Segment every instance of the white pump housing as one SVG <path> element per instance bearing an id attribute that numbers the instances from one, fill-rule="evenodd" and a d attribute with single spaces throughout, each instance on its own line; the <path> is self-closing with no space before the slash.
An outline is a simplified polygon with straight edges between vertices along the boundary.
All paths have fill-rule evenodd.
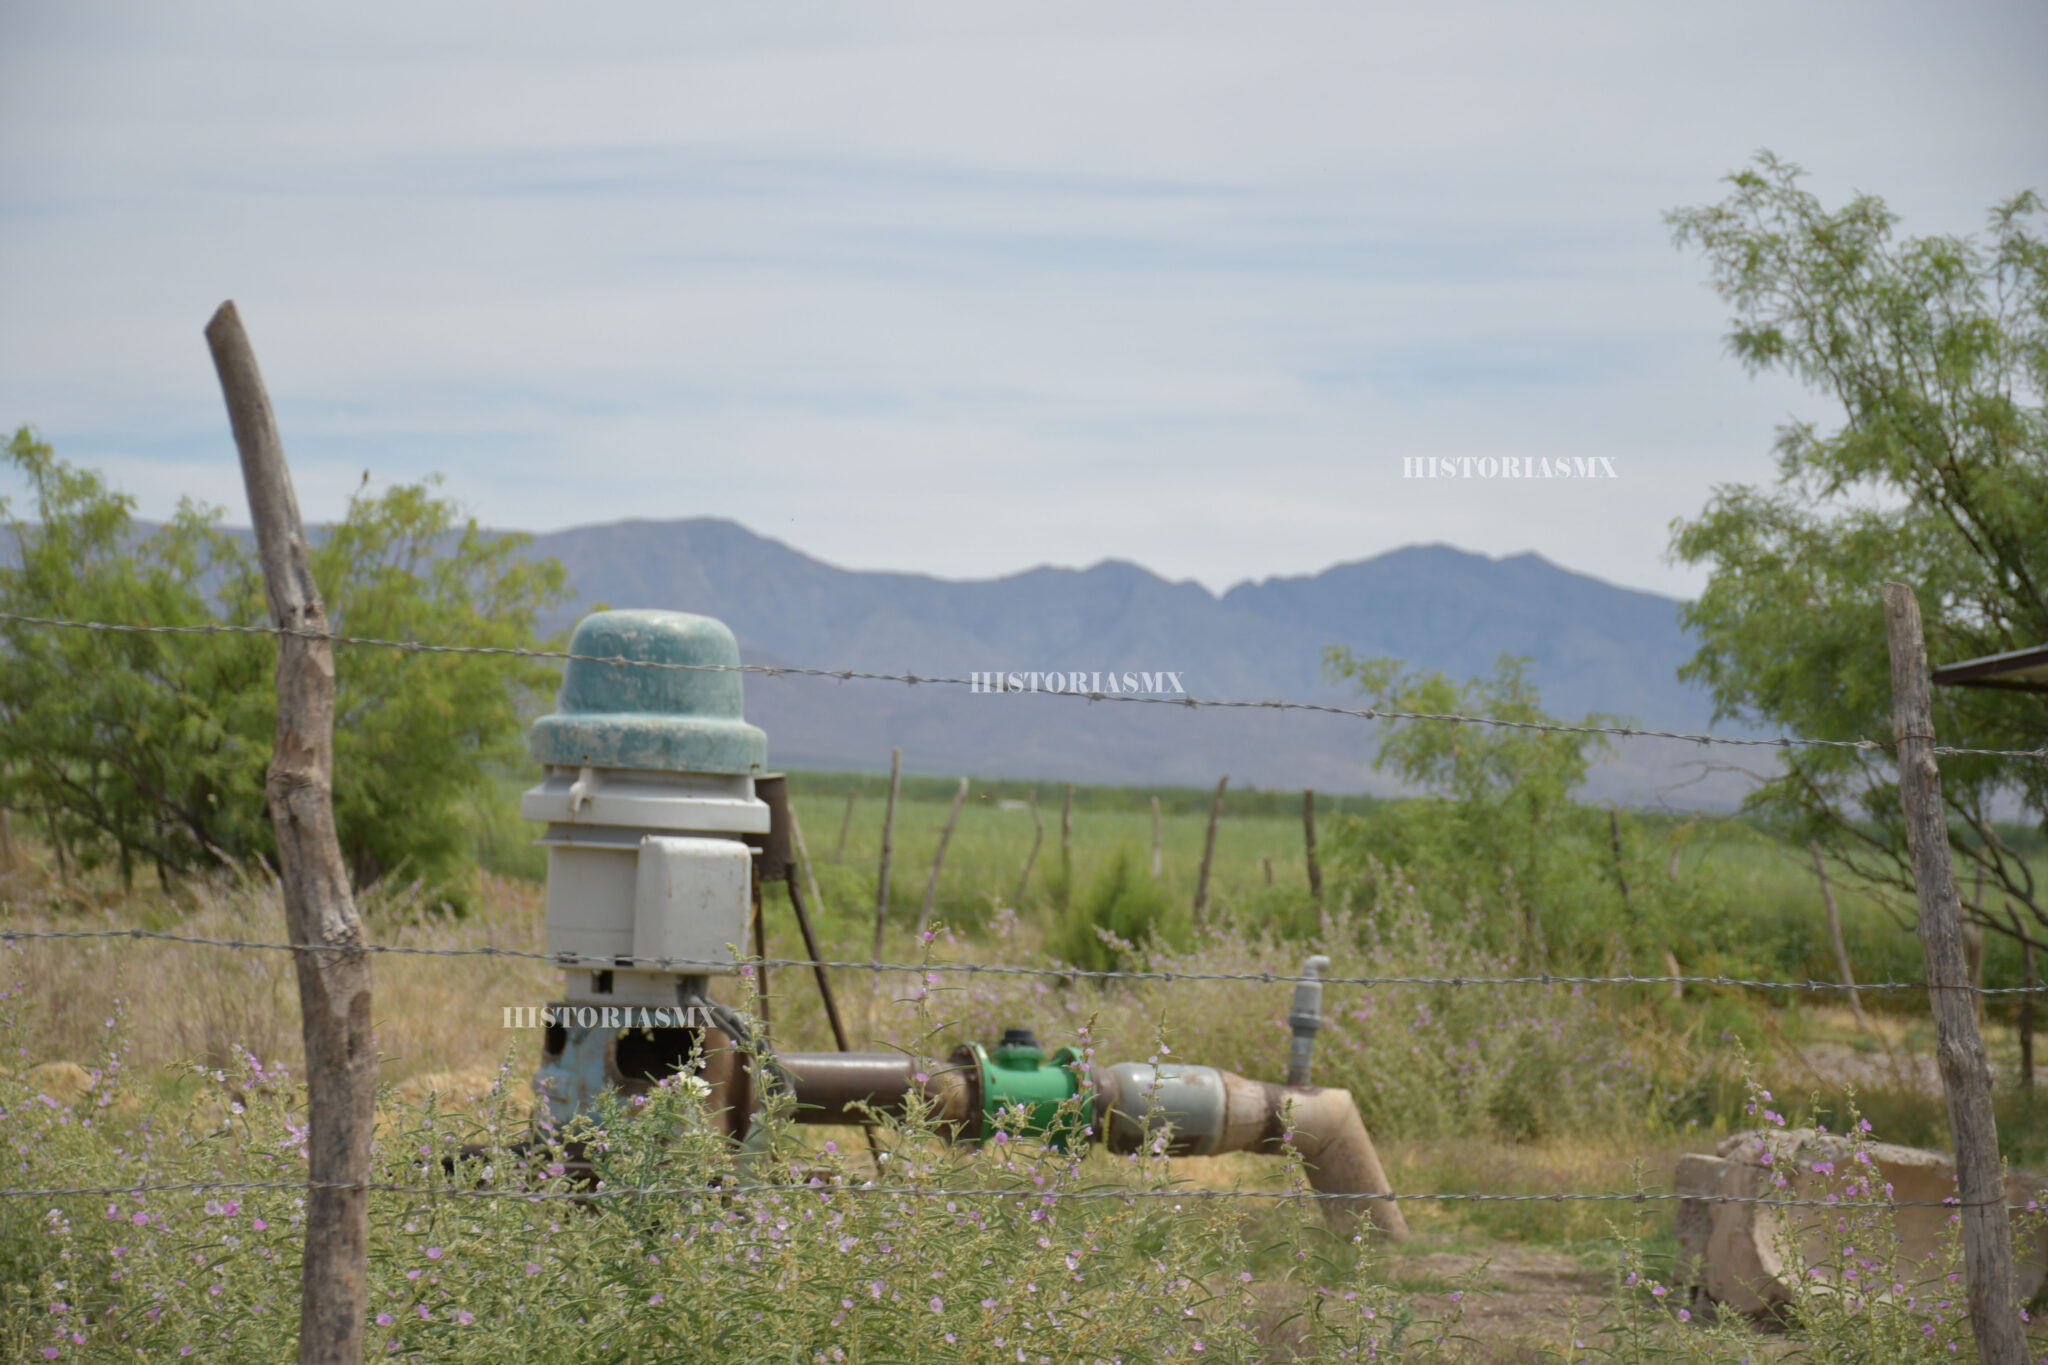
<path id="1" fill-rule="evenodd" d="M 567 995 L 574 1001 L 659 1006 L 678 1004 L 687 979 L 737 971 L 734 949 L 744 950 L 752 901 L 752 851 L 742 837 L 769 831 L 770 808 L 754 795 L 752 776 L 550 765 L 541 783 L 522 796 L 521 815 L 548 824 L 540 843 L 548 848 L 547 951 L 580 959 L 566 970 Z"/>

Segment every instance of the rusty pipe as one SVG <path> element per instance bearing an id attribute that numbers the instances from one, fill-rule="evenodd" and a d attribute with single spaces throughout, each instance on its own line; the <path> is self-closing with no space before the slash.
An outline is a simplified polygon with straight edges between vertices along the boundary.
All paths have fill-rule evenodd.
<path id="1" fill-rule="evenodd" d="M 928 1105 L 928 1114 L 935 1123 L 957 1131 L 969 1125 L 976 1109 L 968 1080 L 960 1069 L 895 1053 L 780 1053 L 777 1060 L 789 1077 L 797 1107 L 794 1116 L 798 1122 L 822 1124 L 861 1124 L 871 1120 L 863 1104 L 880 1114 L 904 1114 L 912 1093 L 921 1092 Z"/>

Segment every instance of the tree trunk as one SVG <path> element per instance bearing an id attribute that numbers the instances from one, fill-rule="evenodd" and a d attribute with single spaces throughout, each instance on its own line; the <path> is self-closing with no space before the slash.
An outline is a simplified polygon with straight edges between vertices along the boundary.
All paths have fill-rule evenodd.
<path id="1" fill-rule="evenodd" d="M 222 305 L 206 329 L 238 449 L 273 623 L 288 633 L 278 637 L 276 739 L 265 792 L 277 839 L 282 896 L 300 989 L 308 1091 L 309 1186 L 306 1204 L 298 1358 L 301 1364 L 360 1362 L 367 1311 L 367 1200 L 377 1061 L 371 1030 L 371 971 L 330 806 L 335 668 L 324 609 L 311 573 L 308 546 L 272 411 L 250 344 L 232 301 Z"/>
<path id="2" fill-rule="evenodd" d="M 1907 837 L 1916 883 L 1919 927 L 1937 1036 L 1937 1053 L 1955 1145 L 1969 1316 L 1981 1359 L 1993 1365 L 2021 1365 L 2030 1357 L 2015 1301 L 2012 1234 L 1990 1088 L 1990 1076 L 1967 975 L 1960 930 L 1960 906 L 1935 755 L 1927 663 L 1919 609 L 1909 587 L 1886 582 L 1883 592 L 1893 689 L 1896 757 Z"/>
<path id="3" fill-rule="evenodd" d="M 1869 1021 L 1860 1002 L 1839 921 L 1836 904 L 1818 842 L 1809 842 L 1809 848 L 1822 894 L 1827 927 L 1839 975 L 1858 1027 L 1866 1031 L 1870 1029 Z"/>
<path id="4" fill-rule="evenodd" d="M 2037 981 L 2035 949 L 2032 939 L 2025 932 L 2017 913 L 2008 900 L 2005 906 L 2008 916 L 2012 920 L 2022 955 L 2022 983 L 2025 989 L 2019 1000 L 2017 1015 L 2017 1026 L 2020 1055 L 2020 1082 L 2022 1091 L 2031 1098 L 2034 1088 L 2034 1023 Z"/>

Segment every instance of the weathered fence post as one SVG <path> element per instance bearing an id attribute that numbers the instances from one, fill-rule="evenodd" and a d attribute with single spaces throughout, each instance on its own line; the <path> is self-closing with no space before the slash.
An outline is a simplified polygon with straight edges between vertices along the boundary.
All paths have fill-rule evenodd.
<path id="1" fill-rule="evenodd" d="M 785 787 L 783 798 L 788 816 L 795 856 L 784 869 L 785 882 L 806 951 L 812 960 L 814 974 L 829 1027 L 839 1051 L 850 1051 L 849 1043 L 812 921 L 803 898 L 799 891 L 798 868 L 800 863 L 810 888 L 812 900 L 823 910 L 823 901 L 797 816 L 793 799 L 789 798 Z"/>
<path id="2" fill-rule="evenodd" d="M 1860 1001 L 1842 933 L 1836 905 L 1818 842 L 1809 842 L 1809 848 L 1821 890 L 1827 926 L 1841 981 L 1859 1029 L 1869 1031 L 1870 1025 Z"/>
<path id="3" fill-rule="evenodd" d="M 1960 897 L 1955 879 L 1934 748 L 1929 679 L 1919 608 L 1908 586 L 1887 582 L 1882 588 L 1893 687 L 1896 760 L 1908 842 L 1916 882 L 1918 922 L 1937 1037 L 1937 1055 L 1955 1144 L 1967 1294 L 1972 1330 L 1982 1359 L 1990 1365 L 2023 1365 L 2029 1354 L 2014 1298 L 2014 1263 L 2011 1228 L 1985 1054 L 1967 974 L 1960 928 Z"/>
<path id="4" fill-rule="evenodd" d="M 1322 897 L 1322 876 L 1316 852 L 1315 793 L 1313 787 L 1304 790 L 1303 818 L 1307 875 L 1312 896 L 1318 899 Z"/>
<path id="5" fill-rule="evenodd" d="M 834 864 L 843 863 L 857 795 L 857 788 L 848 788 L 841 828 L 836 849 L 831 860 Z"/>
<path id="6" fill-rule="evenodd" d="M 969 789 L 969 779 L 962 776 L 938 843 L 920 912 L 917 930 L 919 943 L 927 931 L 934 906 L 939 879 L 946 852 L 964 799 Z"/>
<path id="7" fill-rule="evenodd" d="M 1624 916 L 1632 922 L 1635 917 L 1626 870 L 1617 808 L 1609 806 L 1609 823 L 1610 845 Z"/>
<path id="8" fill-rule="evenodd" d="M 367 1311 L 368 1190 L 377 1054 L 371 1034 L 371 971 L 333 819 L 331 788 L 335 679 L 327 618 L 310 570 L 309 550 L 272 410 L 247 336 L 232 301 L 223 304 L 205 329 L 238 447 L 273 623 L 287 633 L 278 636 L 276 744 L 266 783 L 267 804 L 275 827 L 283 903 L 299 981 L 308 1090 L 309 1156 L 298 1359 L 302 1365 L 360 1362 Z"/>
<path id="9" fill-rule="evenodd" d="M 1072 783 L 1065 784 L 1061 816 L 1061 880 L 1060 907 L 1063 911 L 1073 898 L 1072 831 L 1072 814 L 1074 787 Z"/>
<path id="10" fill-rule="evenodd" d="M 1163 864 L 1161 829 L 1161 810 L 1159 798 L 1155 796 L 1151 798 L 1152 843 L 1151 854 L 1151 876 L 1157 880 L 1162 874 Z"/>
<path id="11" fill-rule="evenodd" d="M 1042 844 L 1044 835 L 1043 822 L 1037 806 L 1034 789 L 1027 794 L 1027 802 L 1035 827 L 1034 840 L 1020 876 L 1014 900 L 1016 907 L 1021 909 L 1029 878 Z"/>
<path id="12" fill-rule="evenodd" d="M 1208 822 L 1203 855 L 1199 868 L 1197 885 L 1193 903 L 1193 914 L 1198 923 L 1205 915 L 1208 903 L 1209 883 L 1218 824 L 1228 777 L 1226 773 L 1217 785 Z"/>
<path id="13" fill-rule="evenodd" d="M 875 917 L 874 939 L 872 961 L 879 963 L 882 955 L 889 889 L 890 868 L 893 846 L 893 824 L 899 795 L 901 750 L 895 747 L 892 751 L 892 767 L 882 830 Z"/>

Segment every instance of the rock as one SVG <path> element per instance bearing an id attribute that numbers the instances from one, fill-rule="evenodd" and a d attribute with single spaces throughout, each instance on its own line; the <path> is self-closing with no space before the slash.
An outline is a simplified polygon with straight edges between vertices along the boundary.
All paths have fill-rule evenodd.
<path id="1" fill-rule="evenodd" d="M 1785 1282 L 1786 1258 L 1796 1244 L 1806 1266 L 1820 1265 L 1823 1284 L 1833 1279 L 1821 1210 L 1709 1201 L 1707 1195 L 1733 1199 L 1822 1197 L 1829 1190 L 1827 1168 L 1832 1168 L 1835 1192 L 1854 1202 L 1883 1198 L 1886 1183 L 1898 1202 L 1936 1204 L 1955 1195 L 1954 1162 L 1947 1154 L 1884 1143 L 1862 1144 L 1874 1174 L 1871 1195 L 1843 1193 L 1842 1185 L 1864 1167 L 1856 1160 L 1857 1145 L 1844 1137 L 1810 1129 L 1745 1131 L 1720 1142 L 1717 1155 L 1691 1154 L 1680 1157 L 1674 1187 L 1680 1198 L 1677 1233 L 1681 1251 L 1673 1276 L 1680 1284 L 1697 1286 L 1711 1301 L 1749 1315 L 1768 1314 L 1792 1299 Z M 1902 1257 L 1925 1263 L 1936 1257 L 1951 1212 L 1939 1207 L 1901 1207 L 1890 1218 Z M 2014 1223 L 2019 1298 L 2030 1299 L 2041 1287 L 2048 1268 L 2048 1231 L 2038 1218 Z M 2016 1172 L 2008 1177 L 2007 1198 L 2016 1204 L 2042 1198 L 2048 1182 Z M 1784 1187 L 1772 1183 L 1777 1172 L 1787 1177 Z"/>
<path id="2" fill-rule="evenodd" d="M 25 1071 L 23 1078 L 40 1093 L 61 1104 L 71 1104 L 89 1092 L 95 1085 L 95 1078 L 81 1066 L 70 1061 L 44 1063 Z"/>
<path id="3" fill-rule="evenodd" d="M 1714 1205 L 1701 1198 L 1681 1198 L 1678 1208 L 1676 1234 L 1680 1249 L 1674 1268 L 1674 1282 L 1681 1285 L 1704 1284 Z M 1702 1154 L 1685 1154 L 1678 1158 L 1674 1191 L 1681 1196 L 1716 1195 L 1721 1189 L 1723 1174 L 1730 1163 L 1724 1158 Z"/>

